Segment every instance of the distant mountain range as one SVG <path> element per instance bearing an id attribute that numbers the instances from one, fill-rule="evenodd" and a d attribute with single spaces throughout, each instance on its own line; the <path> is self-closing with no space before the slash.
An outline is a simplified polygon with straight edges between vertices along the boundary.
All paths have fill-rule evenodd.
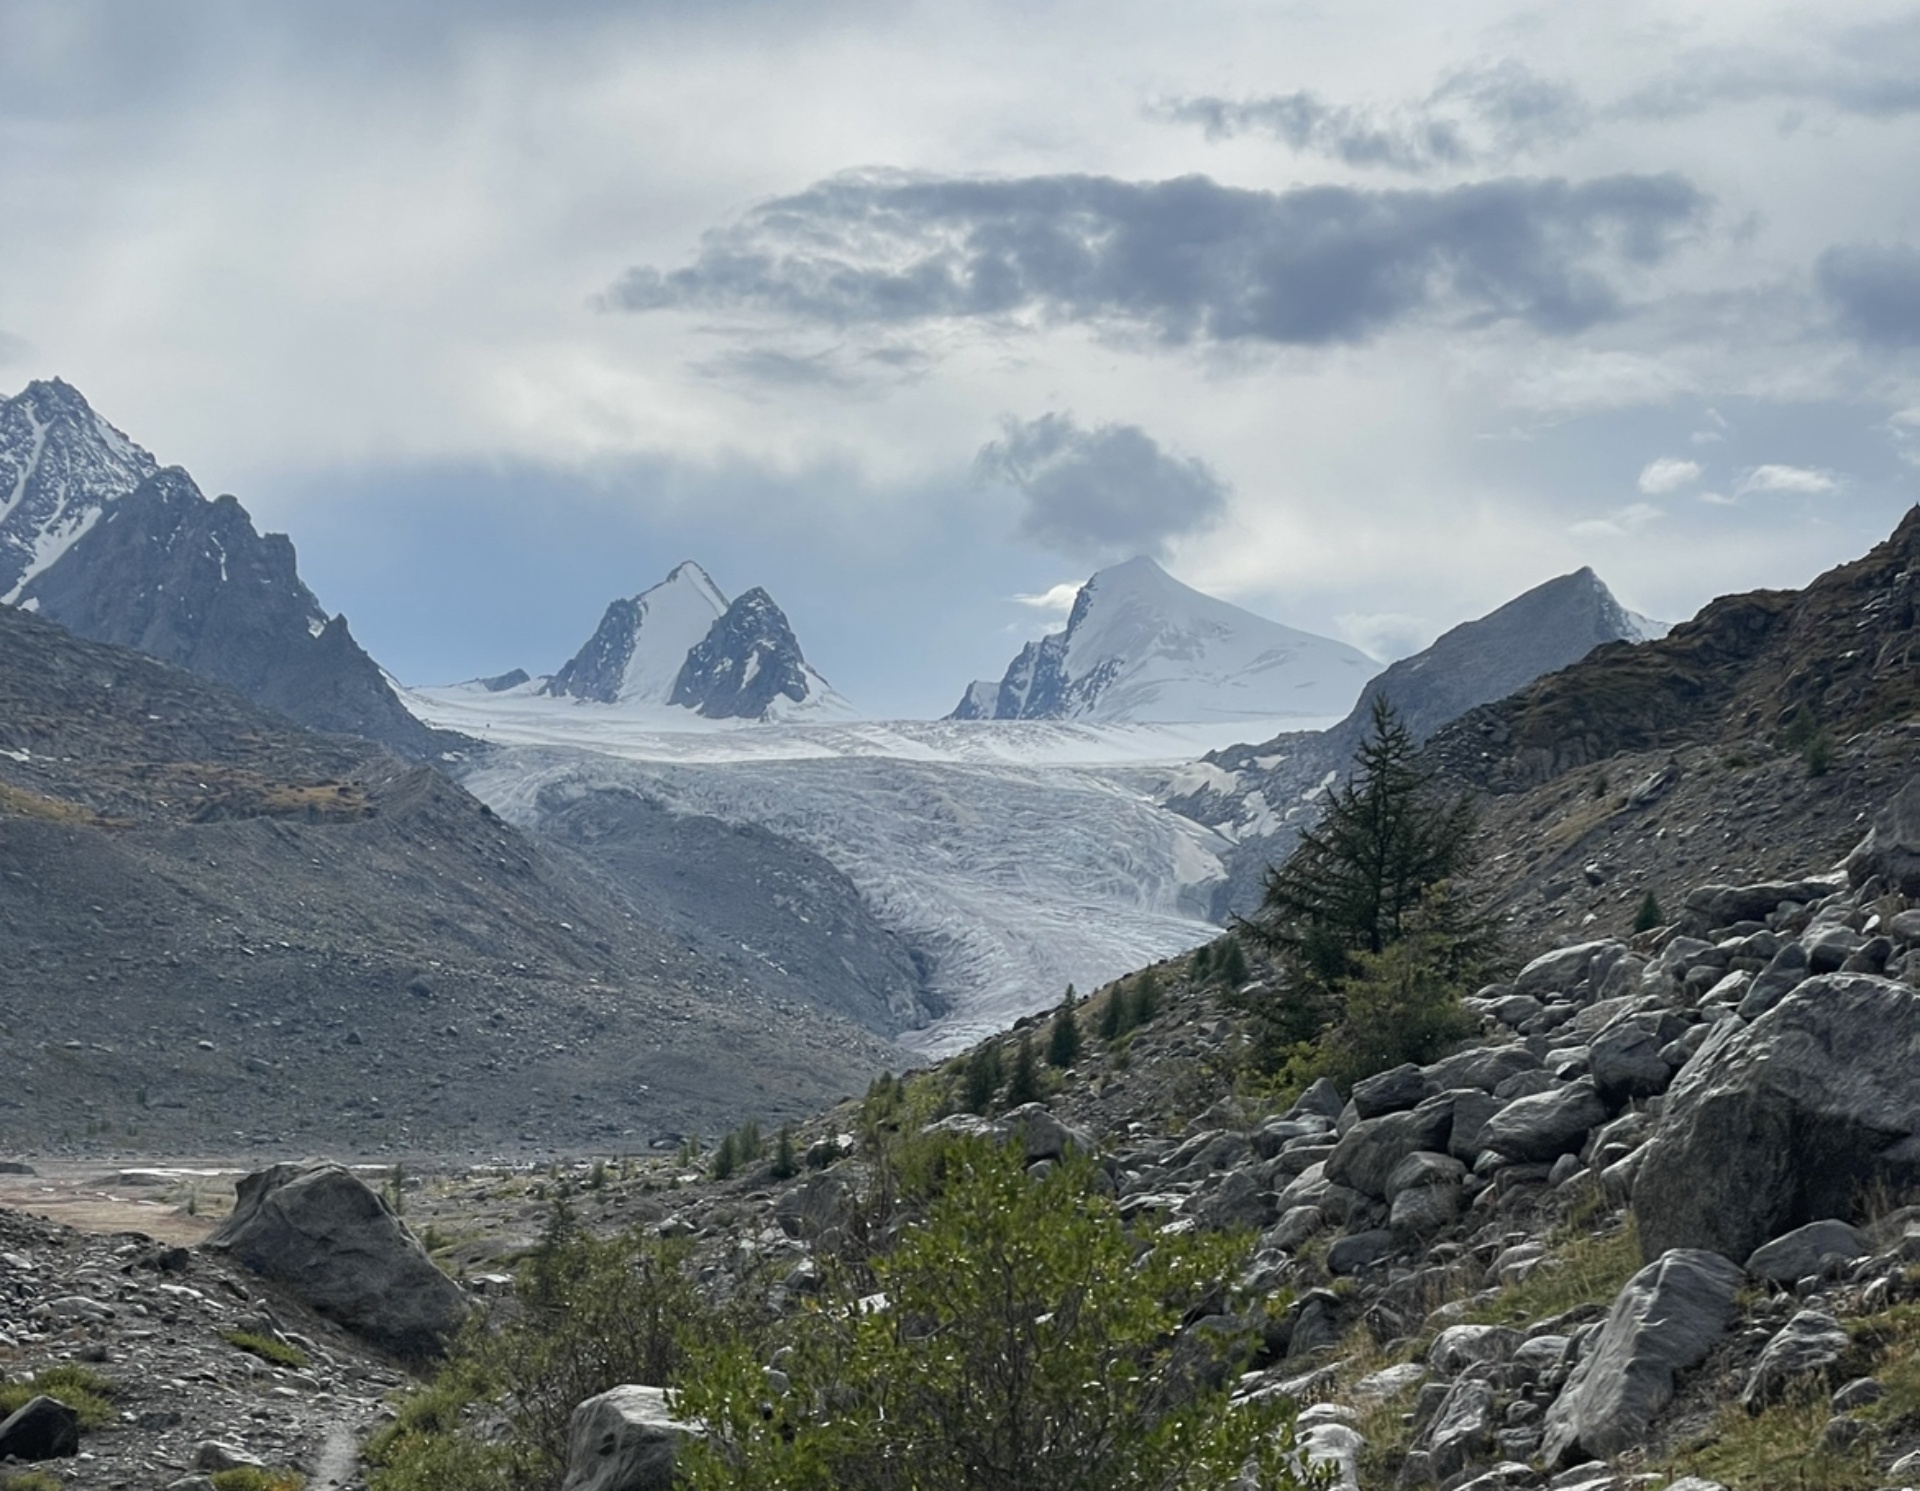
<path id="1" fill-rule="evenodd" d="M 1184 585 L 1149 558 L 1139 557 L 1095 573 L 1078 591 L 1065 629 L 1024 646 L 999 682 L 973 682 L 949 718 L 956 720 L 1066 720 L 1149 723 L 1334 717 L 1344 712 L 1379 664 L 1353 647 L 1265 619 Z"/>

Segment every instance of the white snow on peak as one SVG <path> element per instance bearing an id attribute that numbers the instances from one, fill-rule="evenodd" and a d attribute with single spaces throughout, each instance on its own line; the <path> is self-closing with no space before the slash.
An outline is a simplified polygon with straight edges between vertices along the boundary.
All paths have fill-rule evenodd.
<path id="1" fill-rule="evenodd" d="M 1114 721 L 1171 722 L 1339 715 L 1349 709 L 1379 665 L 1354 647 L 1277 623 L 1196 590 L 1175 579 L 1150 558 L 1139 557 L 1096 573 L 1082 590 L 1066 635 L 1065 667 L 1075 699 L 1068 717 Z"/>
<path id="2" fill-rule="evenodd" d="M 1640 613 L 1622 608 L 1627 621 L 1634 634 L 1629 640 L 1639 642 L 1655 640 L 1665 637 L 1671 632 L 1674 623 L 1650 618 Z"/>
<path id="3" fill-rule="evenodd" d="M 633 649 L 617 692 L 619 701 L 666 705 L 689 651 L 700 643 L 727 608 L 727 600 L 700 565 L 686 560 L 672 569 L 664 581 L 632 598 L 638 611 Z"/>

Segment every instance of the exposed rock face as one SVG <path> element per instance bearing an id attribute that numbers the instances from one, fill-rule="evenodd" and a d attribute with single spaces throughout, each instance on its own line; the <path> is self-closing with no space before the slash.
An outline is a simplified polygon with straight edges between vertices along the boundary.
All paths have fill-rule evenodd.
<path id="1" fill-rule="evenodd" d="M 438 1354 L 466 1317 L 469 1303 L 457 1285 L 439 1271 L 385 1201 L 340 1165 L 282 1164 L 246 1177 L 238 1184 L 235 1211 L 205 1246 L 223 1250 L 255 1272 L 279 1282 L 304 1303 L 379 1346 L 405 1358 L 422 1359 Z"/>
<path id="2" fill-rule="evenodd" d="M 1716 1253 L 1678 1249 L 1661 1256 L 1633 1277 L 1616 1298 L 1596 1341 L 1591 1344 L 1548 1413 L 1541 1452 L 1550 1465 L 1617 1454 L 1643 1442 L 1646 1427 L 1673 1396 L 1675 1375 L 1701 1362 L 1737 1316 L 1736 1294 L 1743 1278 L 1739 1267 Z"/>
<path id="3" fill-rule="evenodd" d="M 624 1384 L 582 1402 L 574 1409 L 569 1426 L 567 1469 L 562 1491 L 673 1491 L 676 1454 L 682 1437 L 691 1430 L 669 1413 L 664 1389 Z"/>
<path id="4" fill-rule="evenodd" d="M 380 669 L 351 636 L 344 616 L 329 617 L 298 574 L 293 546 L 285 535 L 257 533 L 240 502 L 228 495 L 209 503 L 183 470 L 167 467 L 115 502 L 52 565 L 27 581 L 19 603 L 91 640 L 132 648 L 221 683 L 311 728 L 372 738 L 418 758 L 462 742 L 421 723 L 401 705 Z"/>
<path id="5" fill-rule="evenodd" d="M 22 584 L 58 559 L 68 546 L 92 527 L 111 503 L 127 495 L 158 470 L 154 459 L 94 412 L 76 389 L 58 379 L 30 383 L 20 395 L 0 401 L 0 492 L 8 500 L 0 501 L 0 601 L 16 601 Z"/>
<path id="6" fill-rule="evenodd" d="M 37 1395 L 0 1423 L 0 1458 L 34 1462 L 76 1456 L 79 1451 L 78 1417 L 74 1409 L 51 1396 Z"/>
<path id="7" fill-rule="evenodd" d="M 737 597 L 714 623 L 704 639 L 689 651 L 667 702 L 688 707 L 709 718 L 765 719 L 780 699 L 802 704 L 814 691 L 812 676 L 786 616 L 763 588 L 756 587 Z"/>
<path id="8" fill-rule="evenodd" d="M 1750 1413 L 1756 1413 L 1785 1395 L 1793 1385 L 1810 1377 L 1824 1377 L 1836 1366 L 1852 1342 L 1836 1317 L 1817 1310 L 1801 1310 L 1767 1342 L 1743 1389 L 1741 1401 Z"/>
<path id="9" fill-rule="evenodd" d="M 1635 1182 L 1634 1198 L 1644 1252 L 1650 1259 L 1675 1247 L 1705 1248 L 1743 1259 L 1762 1244 L 1808 1221 L 1849 1215 L 1863 1185 L 1882 1177 L 1896 1187 L 1920 1176 L 1920 1159 L 1909 1142 L 1920 1129 L 1920 995 L 1907 986 L 1869 975 L 1837 974 L 1808 979 L 1750 1025 L 1721 1023 L 1675 1080 Z"/>

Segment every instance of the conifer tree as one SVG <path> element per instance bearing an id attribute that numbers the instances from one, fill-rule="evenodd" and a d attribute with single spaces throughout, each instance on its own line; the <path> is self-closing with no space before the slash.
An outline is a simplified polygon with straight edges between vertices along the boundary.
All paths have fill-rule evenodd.
<path id="1" fill-rule="evenodd" d="M 1006 1100 L 1008 1107 L 1018 1107 L 1024 1104 L 1039 1101 L 1041 1095 L 1035 1057 L 1029 1032 L 1022 1030 L 1017 1044 L 1012 1074 L 1009 1079 Z"/>
<path id="2" fill-rule="evenodd" d="M 1071 1068 L 1078 1059 L 1081 1040 L 1074 1003 L 1072 986 L 1069 984 L 1067 993 L 1055 1015 L 1051 1026 L 1046 1060 L 1049 1065 L 1058 1068 Z"/>

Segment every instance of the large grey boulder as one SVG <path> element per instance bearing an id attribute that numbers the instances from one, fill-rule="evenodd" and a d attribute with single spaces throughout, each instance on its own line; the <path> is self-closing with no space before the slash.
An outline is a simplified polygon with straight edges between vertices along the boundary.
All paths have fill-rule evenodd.
<path id="1" fill-rule="evenodd" d="M 1494 1424 L 1494 1391 L 1486 1382 L 1469 1378 L 1458 1381 L 1449 1388 L 1423 1437 L 1423 1447 L 1428 1453 L 1431 1476 L 1443 1482 L 1454 1477 L 1472 1461 L 1484 1455 L 1492 1447 Z"/>
<path id="2" fill-rule="evenodd" d="M 1588 978 L 1597 959 L 1607 966 L 1626 951 L 1624 945 L 1613 939 L 1603 939 L 1556 949 L 1533 959 L 1520 972 L 1512 984 L 1516 993 L 1542 999 L 1569 993 L 1580 983 Z"/>
<path id="3" fill-rule="evenodd" d="M 698 1429 L 675 1418 L 669 1410 L 665 1390 L 651 1386 L 622 1385 L 579 1403 L 569 1421 L 567 1469 L 562 1491 L 670 1491 L 675 1483 L 675 1462 L 682 1437 Z"/>
<path id="4" fill-rule="evenodd" d="M 1723 1021 L 1675 1080 L 1635 1177 L 1633 1199 L 1645 1256 L 1654 1257 L 1673 1247 L 1701 1247 L 1744 1259 L 1762 1244 L 1810 1221 L 1852 1214 L 1863 1187 L 1883 1180 L 1895 1191 L 1920 1178 L 1920 1145 L 1907 1143 L 1920 1129 L 1920 993 L 1871 974 L 1835 974 L 1808 979 L 1752 1024 Z"/>
<path id="5" fill-rule="evenodd" d="M 1798 940 L 1784 944 L 1748 987 L 1738 1007 L 1738 1014 L 1750 1022 L 1770 1010 L 1810 975 L 1809 958 L 1805 948 Z"/>
<path id="6" fill-rule="evenodd" d="M 1437 1091 L 1418 1065 L 1408 1063 L 1357 1081 L 1352 1088 L 1351 1099 L 1359 1118 L 1365 1120 L 1413 1108 Z"/>
<path id="7" fill-rule="evenodd" d="M 470 1305 L 458 1285 L 439 1270 L 387 1202 L 342 1166 L 331 1163 L 287 1163 L 248 1175 L 238 1183 L 234 1212 L 204 1245 L 227 1253 L 255 1273 L 278 1282 L 303 1303 L 375 1345 L 401 1356 L 416 1359 L 437 1355 L 466 1318 Z"/>
<path id="8" fill-rule="evenodd" d="M 1898 794 L 1876 817 L 1868 836 L 1850 853 L 1844 865 L 1850 882 L 1856 888 L 1877 875 L 1888 890 L 1911 896 L 1920 895 L 1920 775 L 1909 779 Z"/>
<path id="9" fill-rule="evenodd" d="M 1425 1068 L 1424 1072 L 1434 1091 L 1473 1088 L 1490 1093 L 1504 1081 L 1520 1072 L 1541 1070 L 1541 1058 L 1523 1045 L 1518 1043 L 1474 1048 L 1436 1061 Z"/>
<path id="10" fill-rule="evenodd" d="M 1831 894 L 1837 886 L 1833 881 L 1803 880 L 1798 881 L 1767 882 L 1738 886 L 1714 884 L 1694 888 L 1685 898 L 1685 910 L 1698 918 L 1703 930 L 1716 930 L 1743 921 L 1766 921 L 1783 901 L 1804 903 Z"/>
<path id="11" fill-rule="evenodd" d="M 1520 1163 L 1548 1162 L 1579 1148 L 1587 1133 L 1610 1116 L 1591 1079 L 1583 1078 L 1545 1092 L 1515 1099 L 1490 1118 L 1481 1131 L 1480 1146 Z"/>
<path id="12" fill-rule="evenodd" d="M 79 1423 L 77 1411 L 59 1399 L 42 1394 L 34 1396 L 0 1423 L 0 1459 L 35 1462 L 75 1456 L 79 1453 Z"/>
<path id="13" fill-rule="evenodd" d="M 1541 1453 L 1549 1466 L 1560 1467 L 1581 1459 L 1611 1457 L 1643 1443 L 1649 1424 L 1674 1396 L 1676 1375 L 1700 1363 L 1724 1336 L 1738 1313 L 1736 1295 L 1744 1275 L 1734 1263 L 1716 1253 L 1675 1249 L 1638 1271 L 1616 1298 L 1595 1340 L 1591 1342 L 1547 1415 Z"/>
<path id="14" fill-rule="evenodd" d="M 1396 1167 L 1409 1155 L 1421 1151 L 1445 1152 L 1451 1128 L 1451 1101 L 1444 1096 L 1428 1099 L 1412 1110 L 1360 1121 L 1342 1136 L 1324 1165 L 1327 1180 L 1383 1201 L 1389 1199 L 1387 1184 Z"/>
<path id="15" fill-rule="evenodd" d="M 1611 1108 L 1665 1091 L 1672 1078 L 1673 1068 L 1661 1055 L 1662 1050 L 1686 1030 L 1685 1022 L 1669 1012 L 1645 1012 L 1615 1020 L 1595 1038 L 1588 1052 L 1589 1070 L 1602 1101 Z"/>

